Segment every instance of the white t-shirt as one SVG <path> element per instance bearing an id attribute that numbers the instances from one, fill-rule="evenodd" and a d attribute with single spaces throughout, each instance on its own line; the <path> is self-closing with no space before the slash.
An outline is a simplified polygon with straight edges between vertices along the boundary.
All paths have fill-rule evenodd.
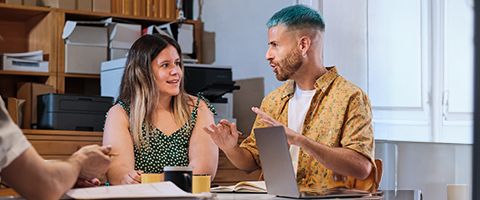
<path id="1" fill-rule="evenodd" d="M 301 134 L 302 132 L 306 114 L 309 108 L 310 108 L 310 104 L 312 99 L 315 94 L 316 90 L 307 90 L 305 91 L 296 86 L 296 87 L 293 97 L 289 100 L 288 105 L 288 128 L 289 128 L 298 133 Z M 290 149 L 290 153 L 292 160 L 293 167 L 296 175 L 298 165 L 299 147 L 295 145 L 291 145 Z"/>
<path id="2" fill-rule="evenodd" d="M 31 145 L 17 125 L 12 121 L 6 109 L 3 101 L 0 96 L 0 172 L 10 164 L 14 160 L 26 150 L 31 146 Z"/>

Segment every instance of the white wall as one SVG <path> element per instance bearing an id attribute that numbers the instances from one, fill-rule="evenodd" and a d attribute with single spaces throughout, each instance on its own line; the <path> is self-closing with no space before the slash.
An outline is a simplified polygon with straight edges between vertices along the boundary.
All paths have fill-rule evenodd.
<path id="1" fill-rule="evenodd" d="M 215 32 L 215 48 L 216 56 L 214 64 L 224 65 L 228 65 L 232 66 L 233 76 L 233 80 L 257 77 L 265 77 L 265 95 L 274 89 L 283 83 L 277 81 L 269 65 L 265 58 L 265 54 L 267 49 L 267 28 L 265 24 L 272 15 L 284 7 L 295 4 L 296 0 L 264 0 L 260 1 L 254 0 L 204 0 L 202 19 L 204 23 L 204 30 L 210 32 Z"/>
<path id="2" fill-rule="evenodd" d="M 327 66 L 336 65 L 340 74 L 350 81 L 360 87 L 365 91 L 367 91 L 367 50 L 367 32 L 366 9 L 367 5 L 366 0 L 357 0 L 353 1 L 324 1 L 321 12 L 325 22 L 326 26 L 324 44 L 324 64 Z"/>

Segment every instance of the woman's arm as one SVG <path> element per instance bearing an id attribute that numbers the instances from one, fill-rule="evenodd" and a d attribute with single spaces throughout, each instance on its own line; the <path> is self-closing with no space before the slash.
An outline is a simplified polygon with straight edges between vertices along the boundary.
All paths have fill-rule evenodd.
<path id="1" fill-rule="evenodd" d="M 193 174 L 210 174 L 212 181 L 216 174 L 218 163 L 218 147 L 205 132 L 202 128 L 206 126 L 214 123 L 213 114 L 207 106 L 205 102 L 201 101 L 198 109 L 197 120 L 190 139 L 189 150 L 190 166 L 193 167 Z"/>
<path id="2" fill-rule="evenodd" d="M 105 124 L 103 138 L 103 145 L 112 145 L 112 154 L 118 154 L 112 157 L 110 166 L 107 175 L 109 182 L 114 185 L 123 184 L 139 183 L 139 174 L 134 171 L 134 158 L 133 141 L 129 131 L 129 120 L 127 113 L 118 103 L 109 110 Z"/>

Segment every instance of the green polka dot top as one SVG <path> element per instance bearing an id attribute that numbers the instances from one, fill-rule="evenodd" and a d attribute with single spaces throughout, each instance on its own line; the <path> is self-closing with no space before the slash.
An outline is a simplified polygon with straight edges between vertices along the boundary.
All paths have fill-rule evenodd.
<path id="1" fill-rule="evenodd" d="M 189 159 L 188 155 L 189 151 L 189 141 L 196 122 L 198 107 L 201 99 L 205 102 L 210 110 L 215 113 L 214 107 L 202 96 L 198 94 L 198 99 L 194 108 L 191 113 L 189 121 L 169 136 L 166 135 L 157 128 L 154 127 L 150 128 L 150 133 L 147 133 L 146 128 L 147 124 L 143 122 L 142 131 L 142 135 L 145 137 L 150 136 L 147 141 L 149 143 L 139 148 L 134 145 L 135 170 L 141 170 L 145 173 L 162 173 L 165 166 L 189 166 Z M 118 99 L 117 103 L 129 114 L 130 109 L 128 104 Z"/>

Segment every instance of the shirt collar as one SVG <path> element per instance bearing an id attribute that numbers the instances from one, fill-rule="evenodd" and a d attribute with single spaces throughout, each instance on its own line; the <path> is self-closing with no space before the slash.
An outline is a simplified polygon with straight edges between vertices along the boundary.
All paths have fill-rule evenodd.
<path id="1" fill-rule="evenodd" d="M 328 87 L 338 76 L 337 70 L 335 66 L 331 66 L 333 67 L 326 67 L 327 71 L 326 73 L 319 77 L 316 81 L 314 85 L 315 90 L 325 92 Z M 294 95 L 295 87 L 295 82 L 292 80 L 287 80 L 286 85 L 281 95 L 282 99 L 289 98 Z"/>

